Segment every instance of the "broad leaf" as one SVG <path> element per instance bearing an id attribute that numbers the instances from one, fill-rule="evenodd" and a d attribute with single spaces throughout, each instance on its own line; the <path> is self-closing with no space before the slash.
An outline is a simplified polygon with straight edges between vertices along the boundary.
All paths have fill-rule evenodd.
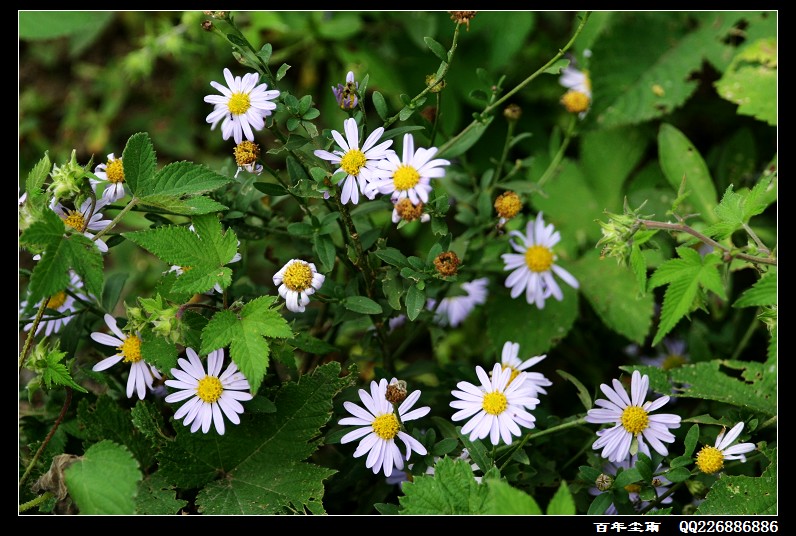
<path id="1" fill-rule="evenodd" d="M 116 514 L 129 515 L 135 513 L 135 501 L 138 485 L 142 478 L 138 464 L 127 449 L 109 440 L 104 440 L 89 447 L 83 456 L 64 471 L 65 480 L 70 497 L 75 501 L 82 515 L 101 515 Z"/>
<path id="2" fill-rule="evenodd" d="M 762 452 L 769 458 L 770 462 L 760 477 L 722 475 L 711 487 L 704 501 L 698 507 L 695 513 L 705 515 L 742 515 L 746 516 L 759 515 L 778 515 L 777 488 L 777 448 L 770 450 L 766 449 Z"/>
<path id="3" fill-rule="evenodd" d="M 490 489 L 487 485 L 479 484 L 468 462 L 444 457 L 436 463 L 434 476 L 423 475 L 415 476 L 413 482 L 405 482 L 402 488 L 404 495 L 399 497 L 399 513 L 411 515 L 467 515 L 488 513 Z"/>

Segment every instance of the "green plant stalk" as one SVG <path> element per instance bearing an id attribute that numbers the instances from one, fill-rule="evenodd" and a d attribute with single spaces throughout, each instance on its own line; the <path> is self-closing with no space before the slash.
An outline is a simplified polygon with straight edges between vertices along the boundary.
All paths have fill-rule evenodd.
<path id="1" fill-rule="evenodd" d="M 506 137 L 499 161 L 496 167 L 495 173 L 489 183 L 496 184 L 499 182 L 501 173 L 507 157 L 511 140 L 515 129 L 516 123 L 515 121 L 508 121 Z"/>
<path id="2" fill-rule="evenodd" d="M 737 345 L 730 359 L 731 360 L 737 360 L 743 351 L 749 343 L 750 340 L 760 321 L 755 317 L 749 324 L 743 335 L 741 339 Z"/>
<path id="3" fill-rule="evenodd" d="M 565 152 L 575 134 L 575 126 L 577 123 L 577 117 L 575 114 L 571 114 L 570 119 L 570 123 L 565 133 L 565 136 L 559 148 L 551 162 L 537 183 L 536 186 L 541 189 L 548 180 L 556 173 Z"/>
<path id="4" fill-rule="evenodd" d="M 747 223 L 743 223 L 742 226 L 744 230 L 748 233 L 755 243 L 760 250 L 767 254 L 770 254 L 770 250 L 765 246 L 756 234 Z"/>
<path id="5" fill-rule="evenodd" d="M 511 97 L 540 75 L 557 61 L 563 57 L 566 52 L 573 44 L 582 31 L 590 15 L 591 11 L 586 11 L 578 27 L 569 41 L 556 55 L 543 66 L 520 83 L 498 100 L 486 106 L 483 112 L 458 134 L 449 140 L 439 148 L 438 155 L 442 154 L 477 125 Z"/>
<path id="6" fill-rule="evenodd" d="M 63 420 L 71 403 L 72 395 L 72 388 L 65 385 L 65 390 L 66 394 L 64 403 L 58 416 L 50 431 L 41 444 L 32 458 L 18 484 L 20 488 L 27 479 L 36 463 Z"/>
<path id="7" fill-rule="evenodd" d="M 653 220 L 637 219 L 636 223 L 646 228 L 682 232 L 692 235 L 704 243 L 712 246 L 724 252 L 724 261 L 728 262 L 735 258 L 745 260 L 756 264 L 777 265 L 776 259 L 755 256 L 737 252 L 733 253 L 730 248 L 706 236 L 685 224 L 678 223 L 658 222 Z"/>
<path id="8" fill-rule="evenodd" d="M 121 210 L 111 222 L 108 226 L 101 230 L 91 238 L 92 241 L 96 241 L 104 235 L 114 227 L 139 201 L 138 197 L 133 197 L 129 203 Z"/>
<path id="9" fill-rule="evenodd" d="M 20 372 L 23 367 L 25 361 L 30 350 L 34 336 L 46 308 L 49 300 L 43 298 L 33 322 L 30 330 L 28 331 L 23 348 L 20 354 L 18 366 Z"/>
<path id="10" fill-rule="evenodd" d="M 19 505 L 19 512 L 23 512 L 39 505 L 55 496 L 52 492 L 47 491 L 41 495 L 23 504 Z"/>
<path id="11" fill-rule="evenodd" d="M 584 417 L 549 428 L 545 430 L 540 430 L 526 434 L 516 445 L 512 443 L 512 447 L 505 456 L 506 460 L 500 468 L 501 473 L 505 469 L 506 465 L 511 459 L 512 455 L 518 450 L 522 448 L 531 438 L 536 438 L 553 433 L 583 425 L 587 423 Z"/>

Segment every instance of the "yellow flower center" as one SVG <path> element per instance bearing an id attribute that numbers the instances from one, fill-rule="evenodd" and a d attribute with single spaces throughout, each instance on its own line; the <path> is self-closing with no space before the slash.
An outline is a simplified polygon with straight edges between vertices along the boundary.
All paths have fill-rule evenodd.
<path id="1" fill-rule="evenodd" d="M 525 260 L 526 264 L 531 271 L 538 273 L 548 271 L 553 264 L 554 258 L 552 251 L 548 248 L 540 245 L 535 245 L 528 248 L 525 253 Z"/>
<path id="2" fill-rule="evenodd" d="M 417 185 L 420 179 L 420 175 L 414 167 L 406 165 L 400 165 L 394 174 L 393 179 L 396 190 L 405 191 L 410 189 Z"/>
<path id="3" fill-rule="evenodd" d="M 340 165 L 342 170 L 348 174 L 357 177 L 361 169 L 366 163 L 367 161 L 365 154 L 358 149 L 351 149 L 342 157 Z"/>
<path id="4" fill-rule="evenodd" d="M 106 165 L 106 175 L 108 181 L 114 184 L 124 182 L 125 178 L 123 164 L 121 159 L 117 159 L 113 160 L 109 160 Z"/>
<path id="5" fill-rule="evenodd" d="M 387 440 L 393 439 L 398 434 L 400 426 L 396 417 L 393 413 L 389 413 L 376 417 L 372 423 L 372 427 L 375 433 L 381 438 Z"/>
<path id="6" fill-rule="evenodd" d="M 569 90 L 561 97 L 561 103 L 569 113 L 580 113 L 588 110 L 590 103 L 590 97 L 582 92 L 574 90 Z"/>
<path id="7" fill-rule="evenodd" d="M 48 300 L 46 307 L 53 309 L 57 309 L 62 306 L 63 306 L 67 298 L 67 295 L 65 291 L 61 291 L 51 296 Z"/>
<path id="8" fill-rule="evenodd" d="M 251 106 L 249 94 L 244 93 L 234 93 L 229 99 L 227 106 L 231 114 L 238 115 L 245 114 Z"/>
<path id="9" fill-rule="evenodd" d="M 482 406 L 486 412 L 492 415 L 498 415 L 504 412 L 508 408 L 507 400 L 504 394 L 499 392 L 491 392 L 485 394 L 483 399 Z"/>
<path id="10" fill-rule="evenodd" d="M 723 467 L 724 457 L 721 451 L 713 446 L 706 445 L 697 453 L 696 462 L 697 467 L 704 473 L 708 474 L 712 474 L 722 469 Z"/>
<path id="11" fill-rule="evenodd" d="M 511 374 L 509 380 L 507 384 L 508 386 L 520 373 L 520 371 L 509 365 L 502 365 L 503 369 L 509 369 L 511 370 Z"/>
<path id="12" fill-rule="evenodd" d="M 636 435 L 640 433 L 648 427 L 649 418 L 647 412 L 639 406 L 627 406 L 624 410 L 621 417 L 621 424 L 631 434 Z"/>
<path id="13" fill-rule="evenodd" d="M 234 155 L 238 166 L 244 166 L 252 164 L 259 158 L 260 152 L 260 148 L 258 144 L 244 139 L 241 143 L 237 144 L 234 150 Z"/>
<path id="14" fill-rule="evenodd" d="M 661 366 L 663 370 L 668 370 L 676 368 L 685 365 L 686 361 L 684 357 L 680 355 L 673 354 L 666 356 Z"/>
<path id="15" fill-rule="evenodd" d="M 135 363 L 141 360 L 142 356 L 141 353 L 141 339 L 135 335 L 129 335 L 123 342 L 121 346 L 117 347 L 121 352 L 124 357 L 123 361 L 126 363 Z"/>
<path id="16" fill-rule="evenodd" d="M 507 220 L 512 218 L 518 214 L 522 207 L 522 203 L 518 195 L 512 191 L 507 191 L 497 197 L 495 201 L 494 206 L 499 217 L 507 219 Z"/>
<path id="17" fill-rule="evenodd" d="M 290 290 L 299 292 L 303 291 L 311 286 L 313 274 L 311 268 L 306 264 L 299 262 L 293 262 L 285 271 L 283 278 L 283 282 Z"/>
<path id="18" fill-rule="evenodd" d="M 199 382 L 197 388 L 197 394 L 203 401 L 211 404 L 216 402 L 221 396 L 223 392 L 223 387 L 221 382 L 216 376 L 206 376 L 201 380 Z"/>
<path id="19" fill-rule="evenodd" d="M 86 221 L 83 215 L 78 211 L 68 210 L 68 215 L 64 219 L 64 223 L 69 227 L 81 232 L 83 232 Z"/>

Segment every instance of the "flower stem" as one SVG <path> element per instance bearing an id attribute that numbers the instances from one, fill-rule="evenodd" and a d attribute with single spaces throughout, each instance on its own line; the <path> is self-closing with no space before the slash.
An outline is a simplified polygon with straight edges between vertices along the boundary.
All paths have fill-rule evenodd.
<path id="1" fill-rule="evenodd" d="M 104 235 L 114 227 L 124 216 L 128 212 L 140 201 L 137 197 L 133 197 L 130 201 L 116 216 L 111 222 L 111 223 L 92 237 L 91 241 L 96 241 Z"/>
<path id="2" fill-rule="evenodd" d="M 23 512 L 41 504 L 54 496 L 55 495 L 51 492 L 48 491 L 27 502 L 19 505 L 19 512 Z"/>
<path id="3" fill-rule="evenodd" d="M 537 438 L 548 434 L 557 432 L 586 424 L 585 416 L 572 421 L 566 422 L 552 427 L 545 430 L 539 430 L 527 434 L 514 446 L 513 446 L 505 456 L 505 461 L 500 468 L 501 472 L 503 471 L 507 463 L 511 460 L 513 453 L 520 449 L 532 438 Z"/>
<path id="4" fill-rule="evenodd" d="M 33 468 L 46 447 L 52 438 L 60 424 L 63 420 L 71 403 L 72 395 L 72 388 L 68 386 L 65 386 L 65 390 L 66 394 L 64 403 L 58 416 L 50 431 L 39 447 L 19 481 L 19 487 L 21 487 L 28 477 Z"/>

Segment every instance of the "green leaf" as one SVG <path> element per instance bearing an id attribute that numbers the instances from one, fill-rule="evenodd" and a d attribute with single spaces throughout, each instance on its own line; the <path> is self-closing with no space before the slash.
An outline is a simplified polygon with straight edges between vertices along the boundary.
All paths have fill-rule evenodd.
<path id="1" fill-rule="evenodd" d="M 615 477 L 614 484 L 617 488 L 622 488 L 633 483 L 643 480 L 643 479 L 639 471 L 635 468 L 630 468 L 624 470 Z"/>
<path id="2" fill-rule="evenodd" d="M 342 303 L 346 309 L 355 312 L 369 315 L 376 314 L 381 314 L 383 311 L 382 307 L 376 302 L 364 296 L 347 296 Z"/>
<path id="3" fill-rule="evenodd" d="M 52 164 L 46 151 L 45 154 L 37 163 L 27 176 L 25 183 L 25 190 L 28 194 L 29 197 L 38 195 L 49 173 L 52 168 Z M 20 22 L 23 14 L 20 11 Z"/>
<path id="4" fill-rule="evenodd" d="M 275 78 L 279 82 L 285 75 L 287 71 L 291 66 L 287 64 L 282 64 L 277 71 Z"/>
<path id="5" fill-rule="evenodd" d="M 143 478 L 136 461 L 125 447 L 104 439 L 88 448 L 83 456 L 64 471 L 65 482 L 70 496 L 76 503 L 82 515 L 108 515 L 113 514 L 130 515 L 135 513 L 135 500 L 138 484 Z"/>
<path id="6" fill-rule="evenodd" d="M 138 400 L 130 412 L 131 420 L 136 430 L 151 440 L 153 444 L 162 444 L 163 440 L 167 437 L 168 429 L 164 420 L 160 405 L 146 400 Z"/>
<path id="7" fill-rule="evenodd" d="M 455 138 L 451 144 L 450 140 L 441 146 L 439 152 L 434 157 L 450 159 L 461 155 L 469 149 L 479 140 L 495 117 L 492 115 L 481 121 L 479 120 L 474 121 L 469 129 L 463 131 L 460 137 Z"/>
<path id="8" fill-rule="evenodd" d="M 704 160 L 696 148 L 680 130 L 669 124 L 665 123 L 660 126 L 658 138 L 659 161 L 665 176 L 672 188 L 678 191 L 684 178 L 689 201 L 704 220 L 709 223 L 714 223 L 719 220 L 714 211 L 716 204 L 717 195 L 712 177 Z"/>
<path id="9" fill-rule="evenodd" d="M 137 205 L 152 207 L 177 214 L 190 216 L 208 214 L 222 211 L 227 209 L 228 207 L 210 198 L 203 196 L 198 196 L 185 199 L 173 195 L 153 194 L 138 199 Z"/>
<path id="10" fill-rule="evenodd" d="M 400 514 L 411 515 L 467 515 L 488 513 L 488 507 L 495 504 L 490 504 L 490 486 L 478 484 L 468 461 L 454 460 L 446 456 L 436 463 L 434 476 L 422 475 L 415 476 L 413 481 L 404 483 L 402 489 L 404 495 L 398 497 Z"/>
<path id="11" fill-rule="evenodd" d="M 150 515 L 174 515 L 180 513 L 180 510 L 188 504 L 188 500 L 177 499 L 176 496 L 177 491 L 174 486 L 164 479 L 158 471 L 157 471 L 143 480 L 139 486 L 135 504 L 137 514 Z"/>
<path id="12" fill-rule="evenodd" d="M 579 380 L 570 374 L 562 370 L 559 369 L 555 371 L 566 380 L 570 381 L 576 388 L 578 397 L 581 403 L 587 411 L 592 409 L 593 404 L 589 392 Z"/>
<path id="13" fill-rule="evenodd" d="M 696 515 L 774 515 L 778 514 L 777 488 L 777 449 L 773 448 L 770 452 L 764 450 L 764 454 L 769 458 L 770 462 L 760 477 L 722 475 L 711 487 L 704 501 L 697 508 Z"/>
<path id="14" fill-rule="evenodd" d="M 212 351 L 230 345 L 229 355 L 250 383 L 252 393 L 257 392 L 268 369 L 270 346 L 266 338 L 293 338 L 293 333 L 286 321 L 277 311 L 271 308 L 277 298 L 270 296 L 262 296 L 249 302 L 237 313 L 228 309 L 217 312 L 202 330 L 202 343 L 199 354 L 205 355 Z"/>
<path id="15" fill-rule="evenodd" d="M 47 352 L 43 361 L 44 368 L 41 371 L 42 380 L 49 390 L 55 385 L 67 386 L 84 393 L 88 392 L 86 389 L 74 382 L 66 365 L 61 362 L 67 353 L 61 351 L 56 347 Z"/>
<path id="16" fill-rule="evenodd" d="M 777 37 L 771 37 L 757 40 L 746 45 L 737 53 L 719 80 L 714 83 L 718 94 L 725 99 L 738 105 L 738 114 L 752 116 L 773 126 L 777 126 L 777 79 L 778 75 L 777 66 Z"/>
<path id="17" fill-rule="evenodd" d="M 742 307 L 752 307 L 772 305 L 777 305 L 777 276 L 776 271 L 770 271 L 765 274 L 749 288 L 742 293 L 737 300 L 733 303 L 733 307 L 741 308 Z"/>
<path id="18" fill-rule="evenodd" d="M 126 272 L 111 274 L 106 280 L 102 294 L 102 299 L 101 303 L 104 311 L 109 312 L 113 310 L 118 301 L 125 283 L 129 274 Z"/>
<path id="19" fill-rule="evenodd" d="M 122 162 L 124 170 L 125 181 L 130 188 L 134 195 L 140 197 L 147 193 L 146 186 L 154 176 L 156 171 L 156 155 L 151 141 L 147 133 L 141 132 L 133 135 L 129 138 L 122 155 Z"/>
<path id="20" fill-rule="evenodd" d="M 414 321 L 419 315 L 425 306 L 426 300 L 425 292 L 419 289 L 417 284 L 413 284 L 409 288 L 406 295 L 405 300 L 407 315 L 410 321 Z"/>
<path id="21" fill-rule="evenodd" d="M 296 334 L 288 343 L 305 352 L 318 355 L 324 355 L 339 350 L 339 348 L 325 341 L 312 336 L 306 333 L 301 332 Z"/>
<path id="22" fill-rule="evenodd" d="M 683 456 L 690 458 L 693 454 L 695 450 L 698 440 L 699 436 L 699 424 L 693 424 L 687 433 L 684 442 L 684 452 Z"/>
<path id="23" fill-rule="evenodd" d="M 485 479 L 485 483 L 488 487 L 489 493 L 482 513 L 490 515 L 541 515 L 543 512 L 533 497 L 503 481 L 495 479 Z"/>
<path id="24" fill-rule="evenodd" d="M 444 62 L 448 62 L 447 50 L 437 41 L 430 37 L 424 37 L 423 39 L 428 47 L 437 58 Z"/>
<path id="25" fill-rule="evenodd" d="M 551 298 L 546 300 L 544 309 L 538 309 L 536 305 L 527 303 L 524 294 L 515 299 L 510 298 L 507 290 L 491 292 L 484 307 L 487 334 L 491 340 L 503 341 L 511 340 L 519 343 L 523 353 L 527 355 L 539 355 L 544 354 L 564 338 L 572 327 L 578 315 L 579 309 L 577 292 L 564 283 L 560 284 L 564 299 L 560 301 Z"/>
<path id="26" fill-rule="evenodd" d="M 392 247 L 385 247 L 377 250 L 373 253 L 380 259 L 389 264 L 400 268 L 408 266 L 408 258 L 399 250 Z"/>
<path id="27" fill-rule="evenodd" d="M 386 120 L 389 114 L 386 102 L 382 94 L 378 91 L 374 91 L 371 97 L 375 109 L 378 115 L 382 120 L 382 121 Z"/>
<path id="28" fill-rule="evenodd" d="M 18 31 L 20 40 L 41 40 L 57 38 L 67 36 L 78 36 L 97 27 L 103 27 L 111 21 L 116 12 L 110 11 L 18 11 Z"/>
<path id="29" fill-rule="evenodd" d="M 261 192 L 267 195 L 274 196 L 279 196 L 288 195 L 289 192 L 285 189 L 282 185 L 262 182 L 255 182 L 254 187 Z"/>
<path id="30" fill-rule="evenodd" d="M 206 166 L 184 161 L 168 164 L 155 174 L 138 181 L 138 190 L 134 193 L 141 198 L 155 194 L 175 196 L 181 196 L 186 195 L 190 196 L 212 191 L 232 181 L 230 177 L 223 176 L 213 171 Z"/>
<path id="31" fill-rule="evenodd" d="M 321 265 L 321 272 L 330 272 L 334 266 L 336 255 L 335 247 L 331 237 L 327 235 L 321 235 L 319 234 L 314 236 L 313 241 L 313 248 L 317 255 Z"/>
<path id="32" fill-rule="evenodd" d="M 243 413 L 239 425 L 227 427 L 224 437 L 213 434 L 191 434 L 188 428 L 176 422 L 177 438 L 165 447 L 159 458 L 161 471 L 165 479 L 179 487 L 199 488 L 196 503 L 201 513 L 208 515 L 237 515 L 302 513 L 306 507 L 316 513 L 323 513 L 321 499 L 324 494 L 324 482 L 337 471 L 305 461 L 320 447 L 321 430 L 332 416 L 332 399 L 343 389 L 353 384 L 353 374 L 340 378 L 340 364 L 335 362 L 320 366 L 297 381 L 284 383 L 275 396 L 276 411 L 272 413 Z"/>
<path id="33" fill-rule="evenodd" d="M 612 330 L 639 344 L 643 343 L 651 327 L 654 310 L 654 295 L 641 293 L 636 281 L 629 270 L 608 259 L 600 258 L 599 251 L 593 250 L 585 255 L 572 266 L 572 273 L 580 283 L 580 291 L 586 298 L 605 325 Z"/>
<path id="34" fill-rule="evenodd" d="M 703 257 L 696 251 L 686 246 L 682 246 L 676 249 L 680 258 L 671 259 L 660 265 L 650 278 L 648 287 L 652 289 L 668 283 L 661 311 L 661 319 L 652 346 L 658 345 L 665 335 L 669 333 L 682 318 L 694 310 L 700 289 L 712 291 L 722 299 L 726 299 L 724 287 L 718 267 L 723 263 L 715 253 L 708 254 Z"/>
<path id="35" fill-rule="evenodd" d="M 685 467 L 677 467 L 669 470 L 665 472 L 663 476 L 669 480 L 674 483 L 681 482 L 685 481 L 691 478 L 691 473 L 689 469 Z"/>
<path id="36" fill-rule="evenodd" d="M 262 61 L 266 65 L 268 65 L 270 58 L 272 54 L 272 45 L 269 43 L 265 43 L 261 48 L 256 54 Z"/>
<path id="37" fill-rule="evenodd" d="M 613 501 L 613 495 L 607 492 L 603 492 L 595 497 L 591 504 L 589 506 L 587 513 L 587 515 L 603 515 L 612 503 Z"/>
<path id="38" fill-rule="evenodd" d="M 178 352 L 175 343 L 164 338 L 150 333 L 142 334 L 141 354 L 143 359 L 148 363 L 155 366 L 158 370 L 165 372 L 177 367 L 177 362 Z"/>
<path id="39" fill-rule="evenodd" d="M 575 503 L 569 488 L 566 482 L 562 480 L 558 489 L 548 504 L 545 514 L 548 515 L 574 515 L 577 513 Z"/>

